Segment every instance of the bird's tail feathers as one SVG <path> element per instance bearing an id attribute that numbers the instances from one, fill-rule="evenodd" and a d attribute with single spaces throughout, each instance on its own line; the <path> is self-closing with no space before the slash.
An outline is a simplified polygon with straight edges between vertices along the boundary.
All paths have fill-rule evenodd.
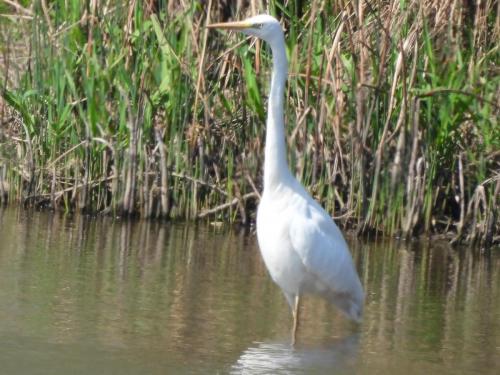
<path id="1" fill-rule="evenodd" d="M 363 303 L 355 300 L 350 295 L 342 293 L 334 293 L 330 298 L 331 303 L 335 305 L 346 317 L 358 323 L 362 323 L 363 309 Z"/>

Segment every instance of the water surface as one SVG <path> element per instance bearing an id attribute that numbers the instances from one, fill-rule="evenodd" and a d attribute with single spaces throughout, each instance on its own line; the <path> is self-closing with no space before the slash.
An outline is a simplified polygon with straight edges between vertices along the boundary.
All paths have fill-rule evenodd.
<path id="1" fill-rule="evenodd" d="M 269 278 L 260 257 L 254 235 L 231 229 L 219 229 L 206 224 L 191 225 L 119 221 L 106 218 L 69 217 L 46 212 L 0 209 L 0 372 L 7 374 L 203 374 L 208 373 L 261 374 L 496 374 L 500 365 L 500 249 L 481 254 L 464 248 L 455 250 L 436 242 L 406 244 L 388 241 L 364 242 L 352 238 L 348 240 L 367 295 L 364 322 L 359 326 L 349 323 L 324 301 L 307 297 L 303 306 L 298 346 L 290 348 L 291 314 L 282 294 Z"/>

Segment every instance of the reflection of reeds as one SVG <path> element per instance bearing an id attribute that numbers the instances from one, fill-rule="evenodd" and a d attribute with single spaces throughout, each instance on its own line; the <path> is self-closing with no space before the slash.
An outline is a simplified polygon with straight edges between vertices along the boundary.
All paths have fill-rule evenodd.
<path id="1" fill-rule="evenodd" d="M 233 231 L 220 232 L 207 226 L 165 225 L 144 221 L 134 224 L 130 221 L 118 222 L 106 218 L 90 219 L 82 215 L 73 216 L 49 215 L 22 211 L 2 210 L 0 214 L 0 274 L 9 287 L 2 306 L 15 306 L 19 313 L 8 316 L 7 322 L 23 336 L 43 337 L 44 346 L 47 342 L 70 345 L 81 340 L 99 347 L 144 352 L 174 361 L 203 361 L 230 364 L 250 346 L 265 341 L 288 343 L 290 323 L 289 308 L 279 289 L 270 280 L 260 258 L 255 239 Z M 481 254 L 463 249 L 456 250 L 443 243 L 398 243 L 387 241 L 364 243 L 351 238 L 349 242 L 366 292 L 365 316 L 359 331 L 359 365 L 373 368 L 391 366 L 391 360 L 416 360 L 415 366 L 438 362 L 445 369 L 467 368 L 494 369 L 500 332 L 498 322 L 500 295 L 500 257 L 494 252 Z M 299 335 L 303 346 L 326 348 L 335 341 L 357 332 L 335 309 L 319 298 L 308 297 L 305 301 Z"/>
<path id="2" fill-rule="evenodd" d="M 238 43 L 237 36 L 210 34 L 203 27 L 207 21 L 243 17 L 260 8 L 253 0 L 248 8 L 227 8 L 210 1 L 203 10 L 198 3 L 135 1 L 118 7 L 108 0 L 94 0 L 86 2 L 35 2 L 31 9 L 4 5 L 1 9 L 13 17 L 2 19 L 0 39 L 6 47 L 1 62 L 3 98 L 0 103 L 0 202 L 7 195 L 31 205 L 148 217 L 187 218 L 210 216 L 220 219 L 251 222 L 258 198 L 263 146 L 263 125 L 269 54 L 260 44 Z M 290 72 L 287 112 L 291 168 L 330 212 L 360 232 L 380 231 L 408 236 L 421 232 L 454 232 L 454 241 L 489 243 L 499 241 L 500 219 L 500 164 L 498 42 L 500 38 L 498 6 L 494 1 L 462 2 L 451 0 L 402 1 L 366 2 L 270 2 L 272 11 L 282 15 L 287 31 Z M 19 47 L 18 41 L 31 40 L 30 50 Z"/>
<path id="3" fill-rule="evenodd" d="M 362 262 L 367 267 L 362 269 L 361 276 L 366 289 L 367 298 L 365 310 L 364 327 L 369 333 L 363 349 L 383 357 L 385 353 L 392 353 L 396 350 L 401 356 L 410 355 L 431 362 L 435 360 L 452 369 L 460 363 L 467 367 L 488 369 L 494 363 L 496 354 L 494 349 L 499 333 L 496 322 L 498 315 L 500 258 L 495 255 L 471 252 L 464 248 L 456 250 L 441 242 L 429 244 L 419 243 L 399 245 L 386 241 L 377 243 L 361 244 L 353 248 L 362 253 Z M 475 344 L 488 349 L 485 353 Z"/>

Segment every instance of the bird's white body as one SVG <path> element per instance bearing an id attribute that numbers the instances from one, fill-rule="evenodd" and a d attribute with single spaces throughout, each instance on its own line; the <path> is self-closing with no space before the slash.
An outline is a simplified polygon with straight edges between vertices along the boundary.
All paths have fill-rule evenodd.
<path id="1" fill-rule="evenodd" d="M 257 216 L 257 233 L 259 245 L 264 261 L 272 278 L 282 289 L 294 313 L 294 340 L 297 326 L 299 297 L 306 292 L 321 295 L 335 305 L 350 318 L 357 321 L 361 319 L 363 306 L 364 294 L 347 245 L 340 231 L 326 211 L 314 200 L 290 172 L 287 161 L 284 126 L 283 99 L 288 69 L 283 30 L 278 21 L 269 15 L 259 15 L 244 21 L 210 25 L 214 27 L 239 30 L 246 34 L 258 37 L 266 41 L 271 47 L 273 58 L 273 67 L 267 114 L 264 174 L 264 189 Z"/>
<path id="2" fill-rule="evenodd" d="M 292 308 L 296 297 L 306 293 L 320 295 L 335 305 L 350 318 L 356 321 L 361 320 L 363 301 L 363 290 L 355 269 L 346 243 L 340 231 L 330 217 L 317 202 L 313 200 L 293 176 L 273 191 L 264 191 L 258 210 L 257 219 L 257 232 L 260 250 L 267 268 L 273 280 L 280 286 Z"/>

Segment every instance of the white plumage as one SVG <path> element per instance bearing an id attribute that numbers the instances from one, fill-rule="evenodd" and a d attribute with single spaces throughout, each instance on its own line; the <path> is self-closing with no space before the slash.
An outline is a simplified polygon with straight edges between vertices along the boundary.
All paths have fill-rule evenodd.
<path id="1" fill-rule="evenodd" d="M 305 293 L 318 294 L 330 301 L 351 319 L 357 321 L 361 321 L 363 302 L 363 290 L 355 269 L 346 243 L 340 231 L 329 216 L 317 202 L 313 200 L 293 176 L 277 188 L 264 190 L 257 217 L 257 234 L 262 256 L 272 278 L 282 289 L 292 309 L 294 308 L 295 298 Z"/>
<path id="2" fill-rule="evenodd" d="M 240 22 L 234 22 L 211 25 L 208 27 L 238 30 L 246 34 L 258 37 L 270 44 L 273 56 L 273 67 L 267 117 L 264 174 L 264 189 L 257 216 L 257 233 L 259 245 L 265 263 L 273 280 L 281 287 L 291 307 L 294 316 L 293 341 L 297 330 L 300 296 L 305 293 L 320 295 L 335 305 L 350 319 L 360 322 L 362 315 L 364 294 L 347 245 L 340 231 L 326 211 L 310 196 L 289 170 L 286 158 L 283 106 L 283 99 L 288 67 L 283 31 L 278 21 L 269 15 L 259 15 Z"/>

